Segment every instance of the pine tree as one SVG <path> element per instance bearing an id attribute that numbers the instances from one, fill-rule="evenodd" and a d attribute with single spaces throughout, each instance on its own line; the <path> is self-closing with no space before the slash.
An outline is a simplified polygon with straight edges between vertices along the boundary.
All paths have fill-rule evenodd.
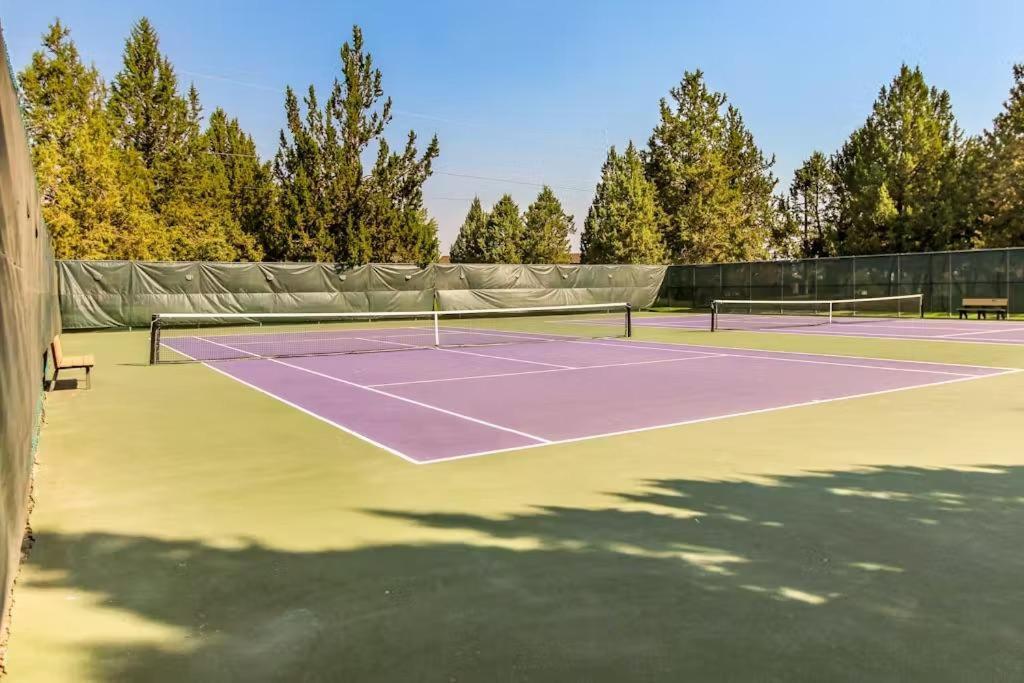
<path id="1" fill-rule="evenodd" d="M 169 257 L 170 247 L 149 206 L 150 185 L 142 160 L 133 149 L 119 149 L 115 144 L 105 109 L 106 88 L 96 69 L 84 65 L 66 27 L 58 21 L 49 27 L 42 40 L 42 50 L 35 52 L 30 63 L 19 76 L 35 169 L 42 195 L 43 211 L 58 258 L 83 258 L 160 259 Z"/>
<path id="2" fill-rule="evenodd" d="M 828 256 L 835 253 L 835 242 L 836 198 L 833 190 L 835 182 L 829 160 L 821 151 L 815 151 L 795 172 L 789 191 L 789 199 L 787 206 L 795 223 L 795 229 L 799 234 L 800 254 L 804 257 Z"/>
<path id="3" fill-rule="evenodd" d="M 432 161 L 438 154 L 438 144 L 435 137 L 421 158 L 417 158 L 416 135 L 410 131 L 403 154 L 392 153 L 385 139 L 379 139 L 377 160 L 363 189 L 360 199 L 360 225 L 368 239 L 368 249 L 361 251 L 350 248 L 349 259 L 358 263 L 363 261 L 424 264 L 437 261 L 439 254 L 436 222 L 428 216 L 423 204 L 423 184 L 430 175 Z"/>
<path id="4" fill-rule="evenodd" d="M 276 188 L 274 184 L 270 163 L 261 161 L 258 155 L 254 141 L 241 127 L 237 119 L 229 119 L 223 109 L 217 107 L 211 115 L 204 136 L 203 146 L 206 153 L 218 159 L 226 177 L 231 204 L 231 211 L 243 232 L 251 236 L 262 251 L 266 259 L 279 260 L 285 257 L 284 243 L 279 228 L 276 213 Z"/>
<path id="5" fill-rule="evenodd" d="M 670 90 L 671 105 L 664 98 L 660 104 L 660 122 L 650 137 L 646 172 L 656 188 L 658 204 L 665 217 L 664 234 L 670 258 L 677 261 L 706 262 L 749 260 L 767 256 L 776 219 L 777 202 L 773 195 L 776 180 L 770 172 L 775 158 L 767 159 L 756 146 L 737 109 L 730 105 L 722 112 L 727 100 L 726 95 L 708 90 L 701 71 L 685 73 L 679 85 Z"/>
<path id="6" fill-rule="evenodd" d="M 483 209 L 479 197 L 474 197 L 469 210 L 450 249 L 450 262 L 455 263 L 478 263 L 483 262 L 483 236 L 489 216 Z"/>
<path id="7" fill-rule="evenodd" d="M 431 164 L 440 152 L 435 136 L 421 156 L 416 149 L 416 135 L 410 131 L 403 153 L 392 153 L 382 133 L 391 120 L 391 100 L 383 98 L 382 73 L 373 66 L 372 56 L 364 51 L 362 30 L 355 25 L 351 40 L 340 48 L 342 80 L 336 79 L 323 110 L 311 85 L 304 102 L 306 113 L 304 119 L 292 88 L 287 88 L 285 106 L 289 133 L 281 132 L 279 149 L 273 167 L 279 187 L 279 213 L 287 258 L 306 260 L 333 260 L 355 263 L 402 260 L 429 261 L 437 258 L 436 223 L 427 216 L 422 200 L 422 186 L 431 173 Z M 364 152 L 374 143 L 378 146 L 377 160 L 369 175 L 364 175 L 362 160 Z"/>
<path id="8" fill-rule="evenodd" d="M 502 196 L 490 211 L 480 239 L 482 249 L 481 263 L 506 263 L 513 264 L 522 262 L 521 244 L 524 228 L 523 220 L 518 207 L 510 195 L 506 194 Z"/>
<path id="9" fill-rule="evenodd" d="M 570 235 L 575 232 L 574 217 L 565 213 L 560 202 L 550 187 L 545 185 L 533 203 L 528 207 L 524 217 L 524 230 L 521 248 L 523 263 L 553 263 L 558 264 L 570 262 Z"/>
<path id="10" fill-rule="evenodd" d="M 181 143 L 170 148 L 159 163 L 161 171 L 174 179 L 166 183 L 160 216 L 170 233 L 174 258 L 181 260 L 212 260 L 217 261 L 258 260 L 262 259 L 262 251 L 252 236 L 243 231 L 236 214 L 228 176 L 222 159 L 208 151 L 205 137 L 201 133 L 201 107 L 197 90 L 192 86 L 187 93 L 188 108 Z"/>
<path id="11" fill-rule="evenodd" d="M 281 131 L 279 146 L 273 165 L 273 171 L 279 187 L 278 210 L 281 239 L 280 257 L 284 260 L 307 261 L 333 261 L 337 252 L 336 235 L 345 232 L 343 209 L 347 210 L 349 206 L 339 207 L 328 185 L 328 164 L 324 154 L 337 153 L 337 134 L 333 127 L 329 138 L 325 131 L 324 117 L 317 100 L 315 91 L 311 86 L 305 99 L 306 115 L 303 120 L 296 95 L 290 87 L 286 88 L 285 111 L 289 135 Z M 334 149 L 325 149 L 329 139 L 334 141 Z"/>
<path id="12" fill-rule="evenodd" d="M 611 146 L 602 170 L 602 174 L 581 235 L 581 261 L 590 264 L 651 264 L 665 262 L 665 251 L 658 228 L 662 220 L 656 201 L 654 185 L 645 177 L 643 160 L 631 142 L 622 156 Z"/>
<path id="13" fill-rule="evenodd" d="M 188 103 L 178 92 L 177 78 L 168 58 L 159 52 L 159 38 L 153 26 L 145 16 L 133 26 L 123 52 L 123 66 L 112 82 L 108 110 L 115 125 L 115 133 L 122 147 L 135 149 L 151 171 L 157 168 L 166 156 L 184 144 L 188 126 Z M 158 194 L 164 189 L 158 186 Z"/>
<path id="14" fill-rule="evenodd" d="M 865 124 L 853 133 L 833 160 L 838 213 L 836 234 L 837 250 L 843 254 L 918 251 L 970 247 L 974 238 L 963 190 L 963 162 L 965 150 L 962 133 L 955 120 L 948 92 L 928 87 L 920 70 L 903 65 L 889 87 L 882 87 Z"/>
<path id="15" fill-rule="evenodd" d="M 976 178 L 973 184 L 977 189 L 977 197 L 979 226 L 984 245 L 992 247 L 1024 245 L 1024 63 L 1013 65 L 1014 83 L 1002 110 L 995 118 L 991 130 L 984 133 L 970 156 L 971 163 L 966 175 Z"/>
<path id="16" fill-rule="evenodd" d="M 114 79 L 107 107 L 117 141 L 122 149 L 136 152 L 145 166 L 152 190 L 150 203 L 170 244 L 172 258 L 184 260 L 255 260 L 262 257 L 262 251 L 254 238 L 243 230 L 234 209 L 228 177 L 221 159 L 208 153 L 202 130 L 202 109 L 197 91 L 192 85 L 184 96 L 179 93 L 177 77 L 169 59 L 159 51 L 159 37 L 150 22 L 144 17 L 134 25 L 123 52 L 123 67 Z"/>

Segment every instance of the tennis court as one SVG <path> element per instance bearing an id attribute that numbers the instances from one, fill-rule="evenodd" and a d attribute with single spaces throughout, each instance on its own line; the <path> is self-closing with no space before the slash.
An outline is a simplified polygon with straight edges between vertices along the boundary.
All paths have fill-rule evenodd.
<path id="1" fill-rule="evenodd" d="M 528 317 L 530 331 L 513 331 L 511 323 L 522 322 L 514 313 L 488 318 L 489 328 L 455 326 L 445 328 L 446 346 L 421 345 L 434 338 L 433 326 L 347 322 L 345 329 L 272 329 L 248 334 L 234 327 L 219 336 L 215 330 L 162 338 L 164 356 L 169 351 L 205 361 L 209 368 L 409 461 L 427 463 L 582 440 L 987 377 L 1015 370 L 952 364 L 837 357 L 815 354 L 731 350 L 710 346 L 640 342 L 617 338 L 579 338 L 533 331 L 554 320 Z M 584 307 L 582 321 L 595 328 L 610 324 Z M 409 347 L 391 353 L 345 353 L 375 349 L 383 345 Z"/>

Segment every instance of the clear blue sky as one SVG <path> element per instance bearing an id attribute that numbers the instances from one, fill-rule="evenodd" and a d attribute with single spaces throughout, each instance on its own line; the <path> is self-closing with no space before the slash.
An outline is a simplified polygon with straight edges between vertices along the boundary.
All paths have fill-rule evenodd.
<path id="1" fill-rule="evenodd" d="M 354 23 L 360 24 L 397 110 L 388 137 L 399 142 L 410 127 L 425 141 L 436 131 L 442 144 L 438 172 L 426 185 L 427 205 L 441 225 L 442 250 L 446 252 L 474 194 L 490 206 L 503 192 L 511 193 L 524 209 L 544 182 L 552 185 L 581 229 L 608 144 L 645 143 L 657 118 L 657 103 L 687 70 L 702 69 L 711 88 L 725 92 L 743 114 L 761 149 L 777 157 L 776 174 L 787 187 L 794 168 L 815 148 L 831 153 L 865 119 L 880 86 L 889 82 L 903 62 L 921 66 L 929 83 L 949 91 L 961 125 L 970 134 L 988 127 L 1009 91 L 1012 63 L 1024 61 L 1024 4 L 1018 0 L 962 2 L 666 2 L 369 2 L 149 1 L 93 1 L 5 2 L 0 18 L 16 70 L 24 67 L 48 23 L 59 16 L 70 28 L 81 53 L 109 79 L 119 69 L 121 48 L 132 23 L 144 14 L 152 20 L 182 81 L 195 81 L 207 112 L 221 105 L 253 134 L 264 157 L 272 157 L 283 120 L 283 88 L 288 83 L 302 91 L 312 82 L 323 93 L 338 71 L 338 50 Z"/>

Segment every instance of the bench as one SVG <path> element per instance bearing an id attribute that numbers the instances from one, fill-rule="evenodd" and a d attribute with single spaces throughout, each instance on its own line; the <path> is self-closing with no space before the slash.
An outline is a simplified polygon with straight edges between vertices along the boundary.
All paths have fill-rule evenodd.
<path id="1" fill-rule="evenodd" d="M 53 340 L 51 344 L 51 351 L 54 364 L 54 371 L 51 383 L 51 392 L 56 388 L 58 375 L 61 370 L 80 369 L 84 369 L 86 378 L 86 388 L 91 390 L 91 371 L 95 363 L 92 355 L 76 356 L 64 356 L 58 335 Z"/>
<path id="2" fill-rule="evenodd" d="M 967 319 L 970 312 L 975 312 L 979 320 L 987 317 L 987 313 L 995 313 L 997 319 L 1006 319 L 1008 312 L 1008 298 L 964 298 L 961 305 L 958 309 L 960 319 Z"/>

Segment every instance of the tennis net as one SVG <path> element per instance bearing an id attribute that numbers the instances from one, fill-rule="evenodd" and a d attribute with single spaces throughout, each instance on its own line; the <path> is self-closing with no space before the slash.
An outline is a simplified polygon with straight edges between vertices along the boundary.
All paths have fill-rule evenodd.
<path id="1" fill-rule="evenodd" d="M 923 317 L 923 296 L 919 294 L 849 299 L 820 300 L 716 300 L 712 302 L 711 330 L 752 330 L 834 324 L 871 322 L 886 319 L 918 318 Z"/>
<path id="2" fill-rule="evenodd" d="M 522 308 L 451 311 L 311 313 L 179 313 L 157 314 L 152 317 L 150 332 L 150 363 L 224 360 L 322 355 L 448 347 L 482 346 L 534 342 L 623 337 L 631 335 L 631 308 L 627 303 L 613 303 Z"/>

